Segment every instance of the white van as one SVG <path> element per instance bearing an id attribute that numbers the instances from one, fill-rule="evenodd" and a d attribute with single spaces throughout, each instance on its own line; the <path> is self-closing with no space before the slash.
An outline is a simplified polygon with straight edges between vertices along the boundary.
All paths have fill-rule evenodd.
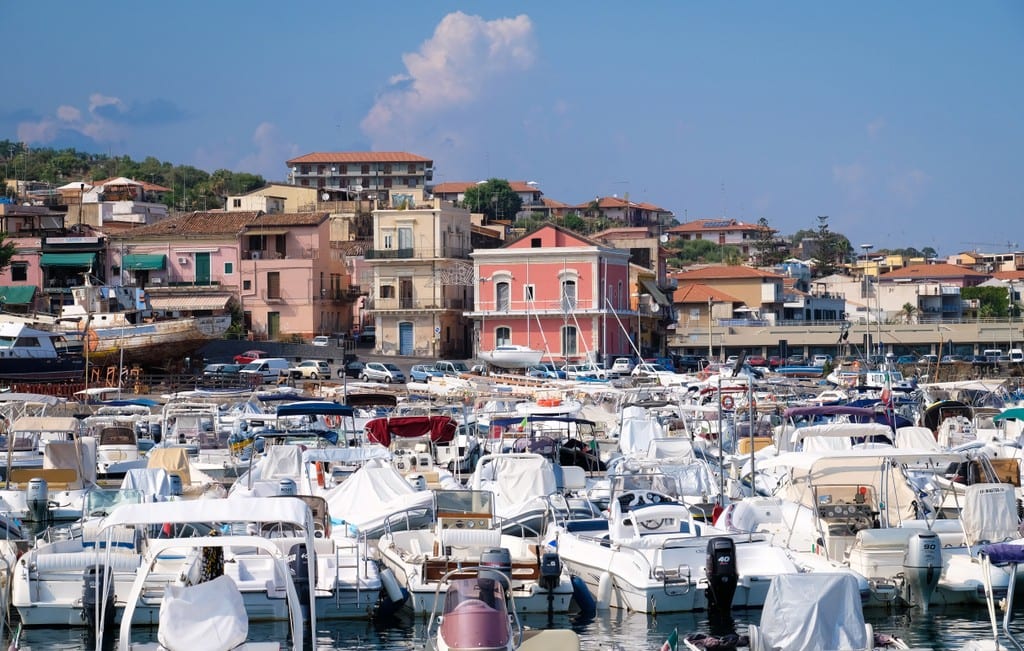
<path id="1" fill-rule="evenodd" d="M 1008 353 L 1010 363 L 1024 363 L 1024 349 L 1017 348 L 1013 349 L 1010 349 Z"/>
<path id="2" fill-rule="evenodd" d="M 260 382 L 264 383 L 278 380 L 279 378 L 288 376 L 291 365 L 285 358 L 276 358 L 270 357 L 257 360 L 251 362 L 241 369 L 239 373 L 243 379 L 247 379 L 252 383 Z M 259 377 L 258 381 L 255 376 Z"/>

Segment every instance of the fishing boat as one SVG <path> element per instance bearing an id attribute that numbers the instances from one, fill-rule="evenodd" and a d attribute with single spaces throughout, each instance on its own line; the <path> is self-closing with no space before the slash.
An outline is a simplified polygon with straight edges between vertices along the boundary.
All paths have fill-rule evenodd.
<path id="1" fill-rule="evenodd" d="M 479 357 L 492 366 L 503 368 L 526 368 L 538 364 L 544 355 L 544 351 L 533 349 L 527 346 L 511 344 L 497 346 L 489 351 L 479 351 Z"/>
<path id="2" fill-rule="evenodd" d="M 15 321 L 5 321 L 0 324 L 0 380 L 35 381 L 56 382 L 84 378 L 85 361 L 80 349 L 71 345 L 63 334 L 30 327 L 27 323 Z"/>

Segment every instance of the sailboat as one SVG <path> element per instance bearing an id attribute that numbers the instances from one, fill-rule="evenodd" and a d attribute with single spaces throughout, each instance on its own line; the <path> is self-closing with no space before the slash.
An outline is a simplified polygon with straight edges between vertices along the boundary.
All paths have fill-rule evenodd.
<path id="1" fill-rule="evenodd" d="M 538 364 L 544 355 L 544 351 L 533 349 L 527 346 L 512 344 L 498 345 L 490 351 L 480 351 L 479 357 L 490 365 L 502 368 L 526 368 Z"/>

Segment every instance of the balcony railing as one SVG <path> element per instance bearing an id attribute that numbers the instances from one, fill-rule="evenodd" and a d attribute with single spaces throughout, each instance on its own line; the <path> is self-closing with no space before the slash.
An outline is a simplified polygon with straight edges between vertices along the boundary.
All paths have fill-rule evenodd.
<path id="1" fill-rule="evenodd" d="M 379 249 L 368 249 L 365 253 L 365 259 L 370 260 L 399 259 L 417 259 L 450 258 L 464 259 L 469 257 L 470 249 L 452 247 L 442 248 L 434 248 L 424 247 L 419 248 Z"/>
<path id="2" fill-rule="evenodd" d="M 465 302 L 461 299 L 419 299 L 402 297 L 404 298 L 376 298 L 367 309 L 378 311 L 415 310 L 465 310 Z"/>
<path id="3" fill-rule="evenodd" d="M 284 251 L 251 249 L 242 251 L 242 259 L 261 260 L 275 260 L 298 259 L 308 260 L 317 258 L 319 254 L 319 249 L 315 248 L 290 248 Z"/>

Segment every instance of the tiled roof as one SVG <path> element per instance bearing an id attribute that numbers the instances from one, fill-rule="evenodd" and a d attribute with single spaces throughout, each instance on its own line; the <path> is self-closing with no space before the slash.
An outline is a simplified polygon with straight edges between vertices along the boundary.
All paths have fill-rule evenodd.
<path id="1" fill-rule="evenodd" d="M 680 304 L 690 304 L 701 303 L 706 304 L 710 298 L 711 302 L 726 303 L 737 303 L 742 301 L 705 284 L 696 283 L 676 289 L 673 295 L 673 303 Z"/>
<path id="2" fill-rule="evenodd" d="M 197 212 L 177 213 L 154 224 L 132 229 L 122 235 L 127 239 L 174 236 L 172 237 L 218 235 L 236 235 L 246 226 L 254 221 L 262 213 L 258 211 L 236 211 L 232 212 L 216 211 L 195 211 Z"/>
<path id="3" fill-rule="evenodd" d="M 760 277 L 765 278 L 782 278 L 781 275 L 742 265 L 714 265 L 696 269 L 679 272 L 672 275 L 680 281 L 690 281 L 708 279 L 736 279 Z"/>
<path id="4" fill-rule="evenodd" d="M 637 236 L 645 238 L 650 236 L 648 228 L 644 227 L 624 227 L 622 228 L 610 228 L 600 232 L 592 234 L 592 238 L 599 239 L 603 237 L 622 236 Z"/>
<path id="5" fill-rule="evenodd" d="M 571 205 L 546 197 L 542 197 L 541 201 L 546 207 L 551 208 L 567 208 Z"/>
<path id="6" fill-rule="evenodd" d="M 880 280 L 910 279 L 961 278 L 971 277 L 976 278 L 983 277 L 988 278 L 990 274 L 977 272 L 961 266 L 944 263 L 934 264 L 916 264 L 905 267 L 881 274 Z"/>
<path id="7" fill-rule="evenodd" d="M 676 233 L 693 232 L 702 232 L 709 231 L 713 232 L 728 231 L 741 231 L 760 230 L 761 226 L 754 224 L 749 224 L 738 221 L 734 219 L 702 219 L 684 223 L 668 229 L 668 232 Z"/>
<path id="8" fill-rule="evenodd" d="M 611 197 L 597 197 L 599 209 L 626 209 L 626 199 L 613 196 Z M 641 210 L 659 212 L 669 212 L 664 209 L 649 203 L 639 203 L 630 201 L 628 206 Z M 582 210 L 588 209 L 593 202 L 588 201 L 577 205 L 575 207 Z"/>
<path id="9" fill-rule="evenodd" d="M 320 224 L 325 220 L 329 218 L 329 213 L 325 211 L 319 212 L 287 213 L 278 213 L 264 214 L 254 221 L 252 225 L 261 227 L 266 226 L 315 226 Z"/>
<path id="10" fill-rule="evenodd" d="M 157 184 L 144 181 L 139 181 L 135 181 L 140 184 L 145 191 L 158 192 L 170 192 L 171 189 Z M 100 187 L 120 177 L 111 177 L 106 179 L 91 182 L 91 185 L 95 187 Z"/>
<path id="11" fill-rule="evenodd" d="M 417 162 L 432 163 L 431 159 L 405 152 L 314 152 L 286 161 L 287 165 L 299 164 L 338 163 L 404 163 Z"/>
<path id="12" fill-rule="evenodd" d="M 469 188 L 479 183 L 468 181 L 454 181 L 438 184 L 433 187 L 433 194 L 448 194 L 465 192 Z M 538 193 L 542 191 L 538 188 L 530 185 L 523 181 L 507 181 L 511 189 L 515 192 L 519 193 L 534 192 Z"/>
<path id="13" fill-rule="evenodd" d="M 1024 271 L 1016 270 L 1012 271 L 997 271 L 992 274 L 992 277 L 997 279 L 1006 281 L 1013 280 L 1015 281 L 1024 279 Z"/>

